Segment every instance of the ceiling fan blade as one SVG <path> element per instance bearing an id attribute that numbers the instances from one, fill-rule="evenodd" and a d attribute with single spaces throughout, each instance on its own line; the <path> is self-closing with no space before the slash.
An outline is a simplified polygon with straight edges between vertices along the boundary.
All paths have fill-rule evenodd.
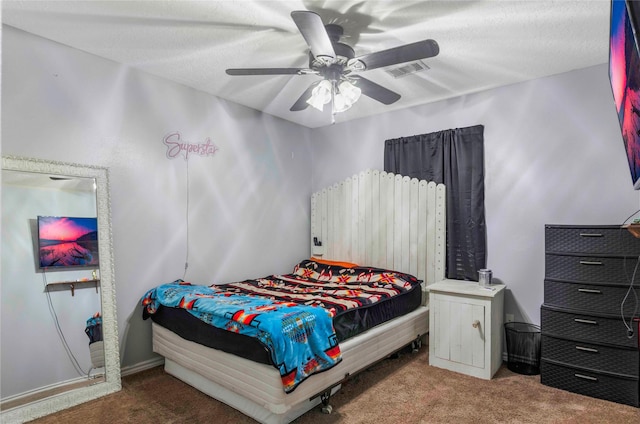
<path id="1" fill-rule="evenodd" d="M 354 75 L 350 77 L 354 82 L 356 86 L 360 88 L 363 94 L 386 105 L 389 105 L 397 101 L 402 97 L 399 94 L 392 91 L 373 82 L 358 75 Z"/>
<path id="2" fill-rule="evenodd" d="M 226 70 L 226 74 L 236 76 L 259 75 L 299 75 L 311 73 L 315 73 L 315 71 L 309 72 L 310 70 L 302 68 L 232 68 Z"/>
<path id="3" fill-rule="evenodd" d="M 309 105 L 306 101 L 311 97 L 313 89 L 319 84 L 321 80 L 313 83 L 309 86 L 292 106 L 289 111 L 301 111 L 307 108 Z"/>
<path id="4" fill-rule="evenodd" d="M 348 64 L 355 64 L 355 69 L 360 70 L 369 70 L 407 62 L 436 56 L 439 52 L 439 46 L 435 40 L 429 39 L 389 49 L 361 56 L 350 60 Z M 357 62 L 361 62 L 364 65 L 364 69 L 358 66 Z"/>
<path id="5" fill-rule="evenodd" d="M 308 11 L 292 11 L 291 16 L 308 45 L 314 57 L 318 58 L 325 57 L 335 58 L 335 52 L 331 41 L 323 23 L 319 15 L 314 12 Z"/>

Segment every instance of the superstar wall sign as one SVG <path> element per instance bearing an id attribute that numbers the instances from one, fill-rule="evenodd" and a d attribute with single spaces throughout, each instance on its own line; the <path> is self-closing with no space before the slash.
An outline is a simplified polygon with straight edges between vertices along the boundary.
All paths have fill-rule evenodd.
<path id="1" fill-rule="evenodd" d="M 167 158 L 172 159 L 182 156 L 187 161 L 190 155 L 206 156 L 213 156 L 220 150 L 208 137 L 201 143 L 192 143 L 182 139 L 180 132 L 174 132 L 167 135 L 163 138 L 163 143 L 167 148 L 166 154 Z"/>

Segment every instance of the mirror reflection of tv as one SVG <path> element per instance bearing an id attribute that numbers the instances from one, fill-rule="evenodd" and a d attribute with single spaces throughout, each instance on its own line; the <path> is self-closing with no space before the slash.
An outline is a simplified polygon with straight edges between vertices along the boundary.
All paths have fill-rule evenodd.
<path id="1" fill-rule="evenodd" d="M 76 268 L 94 268 L 99 266 L 97 217 L 37 216 L 38 236 L 38 258 L 39 268 L 43 270 L 68 270 Z"/>
<path id="2" fill-rule="evenodd" d="M 640 27 L 640 5 L 633 1 L 625 0 L 612 0 L 611 5 L 609 57 L 609 76 L 615 104 L 634 189 L 640 190 L 640 58 L 638 48 L 638 38 Z"/>

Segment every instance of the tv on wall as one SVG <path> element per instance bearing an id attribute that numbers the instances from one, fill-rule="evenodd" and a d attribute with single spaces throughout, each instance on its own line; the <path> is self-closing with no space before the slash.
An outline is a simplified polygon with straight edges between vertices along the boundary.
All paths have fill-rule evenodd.
<path id="1" fill-rule="evenodd" d="M 640 4 L 627 0 L 611 0 L 609 59 L 609 76 L 625 149 L 634 189 L 640 190 L 640 58 L 638 48 L 638 36 L 640 28 Z"/>
<path id="2" fill-rule="evenodd" d="M 38 236 L 38 258 L 39 268 L 45 270 L 57 269 L 61 270 L 66 269 L 96 267 L 99 265 L 98 244 L 97 217 L 71 217 L 37 216 Z"/>

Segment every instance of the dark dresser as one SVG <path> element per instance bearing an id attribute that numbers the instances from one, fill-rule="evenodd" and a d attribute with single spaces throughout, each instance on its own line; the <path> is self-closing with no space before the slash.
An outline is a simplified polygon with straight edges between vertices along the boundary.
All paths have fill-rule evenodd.
<path id="1" fill-rule="evenodd" d="M 541 307 L 541 383 L 550 386 L 585 395 L 634 406 L 640 406 L 639 389 L 640 351 L 638 338 L 640 309 L 635 311 L 636 299 L 640 297 L 640 265 L 636 272 L 633 287 L 629 290 L 640 253 L 640 239 L 618 226 L 585 226 L 545 225 L 545 264 L 544 303 Z M 621 306 L 626 296 L 622 311 Z"/>

